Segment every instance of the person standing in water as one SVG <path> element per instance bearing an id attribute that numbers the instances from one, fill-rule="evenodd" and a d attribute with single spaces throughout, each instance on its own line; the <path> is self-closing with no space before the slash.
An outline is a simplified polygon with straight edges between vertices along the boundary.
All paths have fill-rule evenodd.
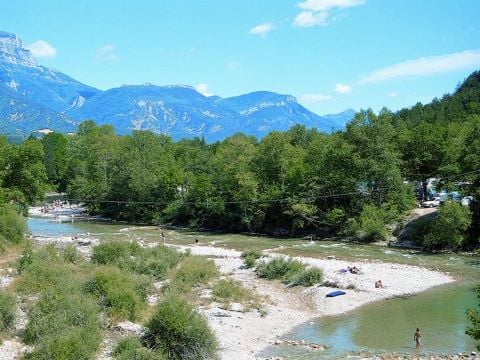
<path id="1" fill-rule="evenodd" d="M 414 336 L 414 341 L 416 344 L 416 349 L 419 350 L 420 350 L 421 346 L 421 336 L 419 328 L 417 328 L 415 333 Z"/>

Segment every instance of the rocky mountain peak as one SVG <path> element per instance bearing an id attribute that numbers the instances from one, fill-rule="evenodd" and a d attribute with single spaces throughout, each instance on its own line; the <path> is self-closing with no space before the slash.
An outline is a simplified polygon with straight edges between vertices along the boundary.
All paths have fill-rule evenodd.
<path id="1" fill-rule="evenodd" d="M 38 66 L 38 65 L 30 50 L 26 49 L 21 41 L 16 34 L 0 31 L 0 62 L 22 65 L 30 67 L 34 67 Z"/>

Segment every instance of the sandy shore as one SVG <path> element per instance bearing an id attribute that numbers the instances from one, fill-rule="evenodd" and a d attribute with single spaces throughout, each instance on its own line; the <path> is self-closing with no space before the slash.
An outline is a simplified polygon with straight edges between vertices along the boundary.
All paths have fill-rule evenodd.
<path id="1" fill-rule="evenodd" d="M 429 288 L 454 281 L 452 277 L 440 272 L 418 267 L 388 263 L 372 262 L 348 262 L 332 259 L 295 258 L 303 262 L 324 269 L 324 280 L 337 283 L 347 295 L 327 299 L 324 295 L 336 289 L 330 287 L 316 286 L 308 288 L 286 288 L 282 283 L 258 279 L 252 269 L 243 269 L 239 251 L 203 246 L 181 246 L 182 250 L 189 248 L 192 254 L 212 257 L 221 272 L 235 279 L 262 296 L 268 296 L 272 302 L 265 305 L 266 316 L 255 311 L 246 312 L 232 311 L 218 308 L 215 304 L 200 309 L 216 333 L 221 349 L 220 353 L 221 359 L 230 360 L 255 359 L 258 353 L 270 345 L 279 337 L 287 333 L 295 327 L 320 316 L 342 314 L 368 303 L 397 296 L 408 296 L 425 290 Z M 355 266 L 361 270 L 361 274 L 341 273 L 337 271 L 348 266 Z M 373 285 L 380 278 L 385 287 L 378 289 Z M 356 290 L 344 290 L 349 285 L 353 285 Z M 283 255 L 265 253 L 270 257 Z"/>

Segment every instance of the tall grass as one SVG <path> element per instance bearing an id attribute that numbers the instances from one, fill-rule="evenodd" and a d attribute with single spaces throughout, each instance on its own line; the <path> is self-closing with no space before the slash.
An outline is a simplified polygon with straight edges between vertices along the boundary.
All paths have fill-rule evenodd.
<path id="1" fill-rule="evenodd" d="M 15 297 L 12 295 L 2 291 L 0 291 L 0 333 L 7 330 L 11 328 L 15 317 Z"/>
<path id="2" fill-rule="evenodd" d="M 199 256 L 187 256 L 180 264 L 178 268 L 174 269 L 170 275 L 170 282 L 167 289 L 174 292 L 187 293 L 193 288 L 198 286 L 207 284 L 212 279 L 218 275 L 218 272 L 213 261 Z"/>
<path id="3" fill-rule="evenodd" d="M 18 244 L 24 239 L 24 235 L 27 229 L 26 224 L 25 218 L 20 214 L 16 210 L 12 205 L 8 204 L 0 204 L 0 252 L 3 252 L 6 245 L 11 244 Z"/>
<path id="4" fill-rule="evenodd" d="M 260 305 L 258 297 L 252 290 L 248 289 L 243 286 L 239 282 L 232 279 L 223 279 L 218 281 L 215 285 L 212 290 L 213 298 L 214 301 L 222 303 L 227 308 L 229 308 L 232 302 L 240 303 L 244 304 L 248 308 L 255 308 L 259 309 Z"/>
<path id="5" fill-rule="evenodd" d="M 109 241 L 100 244 L 94 247 L 91 261 L 96 264 L 107 265 L 113 265 L 118 267 L 123 270 L 139 274 L 148 275 L 158 279 L 164 279 L 169 269 L 175 266 L 180 260 L 182 255 L 173 249 L 160 245 L 154 248 L 143 248 L 135 242 L 113 241 Z"/>
<path id="6" fill-rule="evenodd" d="M 77 287 L 63 288 L 53 287 L 42 295 L 38 302 L 30 312 L 28 316 L 28 321 L 23 338 L 26 343 L 34 346 L 34 351 L 26 356 L 26 359 L 92 359 L 100 344 L 102 333 L 102 324 L 100 320 L 98 306 L 93 298 L 79 293 Z"/>
<path id="7" fill-rule="evenodd" d="M 113 352 L 114 359 L 119 360 L 167 360 L 167 357 L 160 351 L 153 351 L 142 346 L 141 342 L 137 338 L 133 337 L 127 337 L 120 340 L 117 345 Z"/>
<path id="8" fill-rule="evenodd" d="M 244 264 L 246 268 L 252 268 L 255 266 L 256 262 L 260 257 L 261 259 L 262 254 L 260 251 L 256 250 L 247 250 L 242 253 L 240 257 L 244 259 Z"/>
<path id="9" fill-rule="evenodd" d="M 151 348 L 155 349 L 159 349 L 166 355 L 168 359 L 178 360 L 201 359 L 216 359 L 217 343 L 215 337 L 206 320 L 184 299 L 180 297 L 169 295 L 160 303 L 156 312 L 150 321 L 146 325 L 147 330 L 144 339 L 146 345 Z"/>
<path id="10" fill-rule="evenodd" d="M 258 264 L 256 268 L 257 276 L 271 280 L 277 279 L 292 286 L 298 285 L 307 286 L 311 286 L 317 283 L 321 283 L 323 279 L 323 273 L 321 269 L 314 267 L 308 267 L 301 262 L 290 258 L 286 259 L 282 257 L 277 257 L 268 262 L 264 261 Z"/>
<path id="11" fill-rule="evenodd" d="M 149 282 L 144 278 L 124 272 L 115 267 L 110 267 L 102 266 L 95 270 L 92 276 L 84 285 L 84 291 L 97 297 L 100 305 L 105 308 L 110 315 L 116 318 L 125 318 L 131 320 L 137 319 L 141 310 L 145 307 L 145 303 Z"/>

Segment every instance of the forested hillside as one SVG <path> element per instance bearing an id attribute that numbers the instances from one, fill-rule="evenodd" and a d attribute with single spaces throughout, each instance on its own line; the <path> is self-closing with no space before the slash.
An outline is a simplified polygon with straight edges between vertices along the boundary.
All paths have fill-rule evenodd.
<path id="1" fill-rule="evenodd" d="M 156 223 L 167 223 L 227 231 L 297 235 L 312 234 L 319 236 L 351 236 L 366 241 L 385 239 L 387 234 L 385 225 L 393 222 L 416 204 L 411 181 L 437 177 L 445 188 L 455 189 L 460 181 L 473 183 L 471 187 L 461 189 L 465 194 L 476 194 L 480 172 L 480 72 L 475 72 L 453 93 L 426 105 L 419 104 L 395 113 L 385 109 L 376 114 L 370 110 L 360 111 L 343 132 L 324 134 L 298 125 L 285 132 L 272 132 L 260 141 L 239 133 L 209 146 L 201 139 L 174 142 L 168 137 L 155 135 L 149 132 L 135 132 L 130 136 L 118 137 L 111 126 L 98 126 L 90 121 L 84 122 L 75 136 L 70 137 L 51 133 L 44 138 L 45 160 L 49 181 L 68 193 L 69 198 L 87 202 L 90 211 L 120 220 Z M 474 223 L 469 228 L 471 237 L 463 236 L 458 245 L 471 246 L 478 243 L 478 203 L 473 203 Z"/>

